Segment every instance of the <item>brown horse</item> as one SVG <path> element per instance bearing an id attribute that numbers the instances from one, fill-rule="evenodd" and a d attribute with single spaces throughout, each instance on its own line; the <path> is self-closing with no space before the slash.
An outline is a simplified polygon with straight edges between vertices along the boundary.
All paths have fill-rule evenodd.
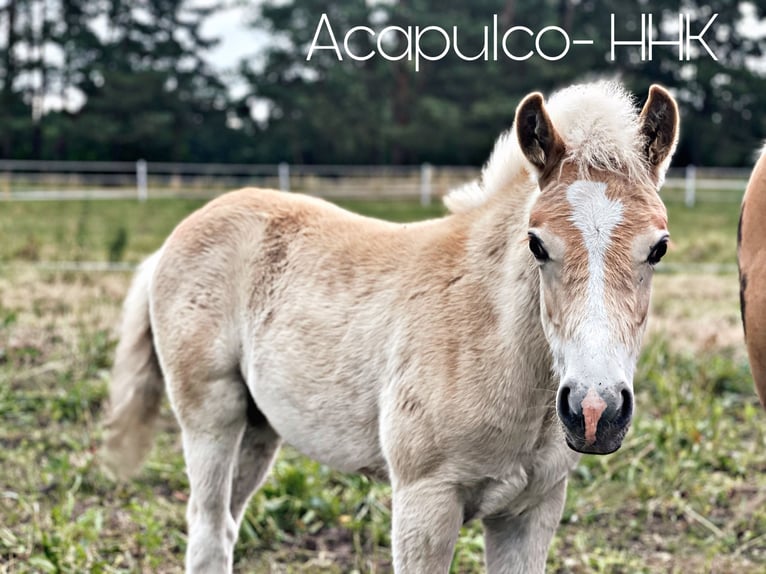
<path id="1" fill-rule="evenodd" d="M 545 102 L 540 94 L 531 94 L 518 105 L 514 129 L 500 138 L 478 182 L 448 197 L 450 216 L 404 226 L 358 216 L 314 198 L 251 188 L 222 196 L 188 217 L 139 271 L 125 303 L 125 316 L 114 368 L 105 455 L 113 469 L 124 474 L 137 469 L 150 444 L 152 426 L 164 387 L 181 426 L 190 487 L 187 572 L 228 572 L 232 567 L 233 548 L 246 503 L 265 477 L 282 441 L 337 469 L 372 473 L 390 480 L 393 493 L 393 560 L 398 573 L 446 573 L 461 524 L 473 519 L 483 520 L 489 572 L 543 572 L 547 551 L 564 507 L 567 476 L 581 453 L 609 453 L 620 447 L 633 413 L 633 376 L 647 317 L 654 266 L 664 254 L 668 239 L 666 212 L 657 192 L 677 141 L 677 108 L 670 94 L 654 85 L 640 115 L 620 85 L 605 82 L 569 87 Z"/>
<path id="2" fill-rule="evenodd" d="M 766 220 L 766 149 L 765 147 L 752 172 L 742 203 L 738 232 L 738 254 L 741 314 L 751 369 L 756 389 L 762 404 L 766 407 L 766 228 L 764 224 Z"/>

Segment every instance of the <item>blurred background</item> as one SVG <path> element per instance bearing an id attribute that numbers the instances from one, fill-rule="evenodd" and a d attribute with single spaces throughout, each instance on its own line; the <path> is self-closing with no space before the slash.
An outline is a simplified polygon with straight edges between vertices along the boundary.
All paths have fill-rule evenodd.
<path id="1" fill-rule="evenodd" d="M 224 188 L 254 182 L 328 193 L 340 177 L 353 188 L 364 184 L 351 178 L 386 172 L 342 169 L 336 166 L 479 166 L 484 162 L 498 133 L 509 126 L 518 100 L 533 89 L 548 93 L 560 86 L 594 76 L 620 77 L 641 100 L 653 81 L 669 86 L 679 100 L 683 116 L 682 138 L 673 166 L 747 167 L 766 130 L 764 37 L 763 4 L 733 0 L 619 2 L 615 0 L 582 0 L 374 1 L 326 2 L 315 0 L 264 2 L 189 0 L 5 0 L 0 7 L 0 160 L 34 160 L 34 163 L 0 162 L 0 193 L 48 184 L 80 189 L 131 185 L 147 173 L 156 189 L 178 187 L 183 182 Z M 408 59 L 393 62 L 378 55 L 365 61 L 339 60 L 333 50 L 315 50 L 309 62 L 306 55 L 325 13 L 342 51 L 345 31 L 362 24 L 378 31 L 387 26 L 438 26 L 450 32 L 457 25 L 459 49 L 468 56 L 480 53 L 484 30 L 497 14 L 500 33 L 515 25 L 526 25 L 536 34 L 548 25 L 559 25 L 574 39 L 591 39 L 593 46 L 572 46 L 565 57 L 553 62 L 536 55 L 525 61 L 512 61 L 501 53 L 497 61 L 464 61 L 452 50 L 437 62 L 423 61 L 419 72 Z M 691 58 L 679 59 L 677 46 L 655 46 L 652 61 L 642 60 L 639 47 L 617 46 L 615 61 L 610 58 L 611 18 L 614 14 L 616 40 L 639 40 L 644 13 L 651 13 L 655 40 L 677 40 L 679 12 L 689 16 L 691 34 L 699 34 L 715 13 L 717 17 L 702 37 L 718 59 L 714 60 L 693 40 Z M 375 38 L 363 32 L 352 35 L 349 48 L 359 55 L 375 49 Z M 542 35 L 540 49 L 549 54 L 560 54 L 566 40 L 555 32 Z M 506 44 L 511 53 L 524 54 L 533 46 L 532 37 L 516 32 Z M 427 175 L 442 176 L 437 192 L 474 174 L 444 169 Z M 445 40 L 430 32 L 421 39 L 424 52 L 438 55 Z M 403 36 L 389 33 L 386 44 L 389 55 L 402 53 Z M 421 171 L 388 169 L 390 176 L 423 178 Z M 288 179 L 301 175 L 332 178 L 328 184 Z M 326 46 L 331 42 L 325 25 L 317 43 Z M 413 178 L 396 182 L 415 193 Z M 744 176 L 724 171 L 719 177 Z M 336 168 L 306 169 L 317 164 Z"/>
<path id="2" fill-rule="evenodd" d="M 509 126 L 518 99 L 534 89 L 545 92 L 592 74 L 618 75 L 641 97 L 655 81 L 674 89 L 683 111 L 684 129 L 675 165 L 746 166 L 766 129 L 763 46 L 766 33 L 762 3 L 730 0 L 620 2 L 613 0 L 348 1 L 292 0 L 261 2 L 186 0 L 4 0 L 0 8 L 0 158 L 6 159 L 189 162 L 224 162 L 318 164 L 396 164 L 481 165 L 499 131 Z M 388 25 L 458 27 L 460 48 L 466 55 L 480 52 L 483 30 L 497 13 L 501 32 L 516 24 L 528 26 L 536 33 L 547 25 L 559 25 L 573 38 L 593 39 L 593 47 L 573 47 L 568 55 L 555 63 L 536 56 L 518 63 L 500 55 L 499 61 L 463 61 L 452 52 L 437 62 L 423 62 L 418 73 L 409 61 L 391 62 L 379 56 L 361 63 L 346 57 L 341 64 L 331 50 L 315 51 L 310 62 L 305 59 L 322 14 L 326 13 L 341 46 L 346 31 L 361 24 L 379 30 Z M 614 13 L 617 39 L 639 39 L 642 13 L 652 12 L 656 39 L 677 39 L 678 11 L 691 15 L 691 32 L 697 34 L 715 12 L 719 15 L 703 37 L 719 60 L 713 60 L 693 41 L 694 58 L 679 62 L 677 46 L 656 46 L 652 61 L 641 61 L 638 48 L 617 47 L 615 62 L 610 61 L 610 15 Z M 375 48 L 374 38 L 359 32 L 351 37 L 351 46 L 358 55 Z M 523 55 L 533 42 L 524 33 L 511 35 L 508 48 Z M 542 36 L 542 47 L 550 54 L 560 53 L 564 39 L 554 33 Z M 436 34 L 425 34 L 422 47 L 432 54 L 440 52 L 444 41 Z M 330 41 L 325 29 L 320 39 L 325 46 Z M 402 53 L 392 45 L 389 54 Z"/>
<path id="3" fill-rule="evenodd" d="M 498 134 L 510 126 L 517 102 L 532 90 L 545 92 L 593 77 L 620 77 L 642 105 L 650 83 L 667 85 L 681 105 L 681 141 L 662 196 L 668 207 L 672 245 L 655 278 L 652 317 L 636 379 L 636 419 L 621 451 L 606 457 L 584 457 L 571 477 L 567 506 L 548 563 L 549 572 L 683 572 L 766 572 L 766 418 L 754 396 L 739 321 L 735 242 L 739 205 L 755 155 L 766 136 L 766 5 L 756 1 L 478 0 L 471 2 L 424 0 L 348 1 L 0 0 L 0 572 L 179 572 L 186 543 L 184 517 L 188 490 L 177 428 L 166 407 L 154 454 L 133 483 L 114 484 L 99 471 L 97 452 L 121 303 L 136 263 L 158 248 L 175 224 L 209 198 L 241 185 L 260 185 L 320 195 L 360 213 L 402 222 L 442 215 L 441 194 L 477 176 Z M 249 507 L 236 552 L 237 572 L 390 572 L 389 488 L 362 477 L 338 474 L 285 448 L 269 481 Z M 458 27 L 460 50 L 469 55 L 481 51 L 483 30 L 497 14 L 500 30 L 521 24 L 536 32 L 558 25 L 573 39 L 593 39 L 593 46 L 573 46 L 564 58 L 467 62 L 451 54 L 436 62 L 389 61 L 378 56 L 361 63 L 323 49 L 305 59 L 324 12 L 340 45 L 351 26 Z M 688 15 L 693 35 L 717 15 L 704 37 L 717 62 L 692 41 L 691 59 L 679 61 L 677 46 L 655 46 L 652 61 L 641 61 L 640 47 L 620 46 L 610 61 L 611 14 L 619 41 L 640 39 L 642 13 L 652 13 L 655 39 L 678 39 L 678 11 Z M 468 525 L 461 533 L 452 572 L 482 572 L 483 539 L 479 525 Z M 355 34 L 350 47 L 359 55 L 376 48 L 368 34 Z M 507 47 L 520 55 L 533 47 L 530 37 L 514 33 Z M 563 38 L 546 33 L 540 47 L 552 55 L 563 50 Z M 426 35 L 421 42 L 427 53 L 440 53 L 443 43 L 438 35 Z M 401 53 L 402 46 L 390 43 L 389 54 Z"/>

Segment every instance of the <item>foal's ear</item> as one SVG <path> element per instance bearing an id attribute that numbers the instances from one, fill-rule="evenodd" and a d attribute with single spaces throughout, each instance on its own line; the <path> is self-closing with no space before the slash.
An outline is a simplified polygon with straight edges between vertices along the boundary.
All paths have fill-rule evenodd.
<path id="1" fill-rule="evenodd" d="M 520 147 L 525 156 L 538 171 L 538 176 L 543 177 L 562 159 L 565 149 L 565 145 L 562 139 L 556 131 L 548 114 L 545 109 L 543 97 L 540 93 L 536 92 L 525 97 L 517 108 L 515 121 L 516 131 Z"/>
<path id="2" fill-rule="evenodd" d="M 673 97 L 661 86 L 655 84 L 650 87 L 648 98 L 640 116 L 640 132 L 644 142 L 644 153 L 653 175 L 658 182 L 662 181 L 670 159 L 677 145 L 679 116 L 677 105 Z"/>

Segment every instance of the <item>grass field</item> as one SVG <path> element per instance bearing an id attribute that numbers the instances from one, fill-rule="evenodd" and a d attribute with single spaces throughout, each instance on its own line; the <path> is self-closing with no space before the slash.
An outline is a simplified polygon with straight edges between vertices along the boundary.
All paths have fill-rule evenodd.
<path id="1" fill-rule="evenodd" d="M 101 437 L 99 419 L 104 403 L 120 302 L 130 278 L 126 272 L 90 273 L 40 269 L 36 262 L 95 261 L 136 262 L 157 247 L 179 219 L 201 203 L 192 201 L 158 200 L 143 204 L 124 202 L 0 203 L 0 409 L 0 572 L 180 572 L 185 545 L 184 514 L 188 491 L 178 434 L 171 415 L 165 408 L 157 444 L 146 467 L 132 483 L 114 484 L 101 473 L 95 453 Z M 549 572 L 679 572 L 754 573 L 766 571 L 766 418 L 755 398 L 744 354 L 738 317 L 736 274 L 657 274 L 650 332 L 636 379 L 636 418 L 621 451 L 605 457 L 584 456 L 571 477 L 566 510 L 549 558 Z M 389 572 L 389 488 L 361 477 L 338 474 L 285 448 L 266 487 L 252 501 L 236 549 L 236 572 Z M 669 205 L 673 243 L 666 262 L 734 264 L 737 204 L 686 207 Z M 481 573 L 483 542 L 479 526 L 463 528 L 452 571 Z M 349 208 L 398 221 L 441 214 L 439 206 L 427 209 L 411 204 L 348 204 Z"/>

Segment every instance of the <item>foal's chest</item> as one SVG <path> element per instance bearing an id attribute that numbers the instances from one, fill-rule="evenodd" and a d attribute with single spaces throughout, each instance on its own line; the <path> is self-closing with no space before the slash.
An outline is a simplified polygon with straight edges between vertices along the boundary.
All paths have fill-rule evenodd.
<path id="1" fill-rule="evenodd" d="M 464 522 L 501 513 L 504 514 L 517 515 L 538 504 L 555 488 L 564 480 L 577 463 L 579 455 L 567 447 L 561 436 L 560 441 L 552 440 L 537 451 L 520 456 L 517 462 L 511 462 L 497 472 L 468 483 L 460 490 L 464 501 Z"/>

